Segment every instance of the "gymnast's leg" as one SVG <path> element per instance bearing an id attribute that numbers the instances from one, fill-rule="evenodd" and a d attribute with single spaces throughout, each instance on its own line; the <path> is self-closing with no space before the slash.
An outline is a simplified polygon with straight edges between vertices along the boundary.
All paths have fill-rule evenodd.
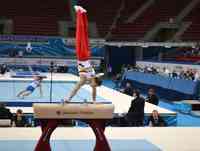
<path id="1" fill-rule="evenodd" d="M 92 99 L 95 104 L 96 101 L 96 87 L 92 87 Z"/>
<path id="2" fill-rule="evenodd" d="M 17 96 L 18 97 L 23 97 L 24 98 L 26 96 L 30 95 L 32 93 L 30 91 L 24 90 L 20 92 Z"/>
<path id="3" fill-rule="evenodd" d="M 70 93 L 69 97 L 63 100 L 66 102 L 71 101 L 71 99 L 75 96 L 78 91 L 86 82 L 87 78 L 84 76 L 80 76 L 80 81 L 78 82 Z"/>
<path id="4" fill-rule="evenodd" d="M 91 84 L 90 85 L 92 88 L 92 101 L 95 102 L 96 102 L 96 89 L 97 85 L 95 79 L 96 78 L 92 78 L 91 80 Z"/>

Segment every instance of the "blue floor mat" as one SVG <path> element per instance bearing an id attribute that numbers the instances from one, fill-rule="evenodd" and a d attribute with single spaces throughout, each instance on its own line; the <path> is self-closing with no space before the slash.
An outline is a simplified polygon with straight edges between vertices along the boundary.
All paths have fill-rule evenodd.
<path id="1" fill-rule="evenodd" d="M 128 139 L 130 140 L 111 140 L 109 141 L 111 148 L 112 151 L 162 151 L 158 147 L 149 142 L 145 140 L 132 140 Z M 52 151 L 93 151 L 94 145 L 95 145 L 95 141 L 93 140 L 54 140 L 56 141 L 51 141 L 51 145 Z M 0 141 L 0 151 L 33 151 L 36 144 L 36 141 L 26 140 L 6 140 L 4 141 Z"/>

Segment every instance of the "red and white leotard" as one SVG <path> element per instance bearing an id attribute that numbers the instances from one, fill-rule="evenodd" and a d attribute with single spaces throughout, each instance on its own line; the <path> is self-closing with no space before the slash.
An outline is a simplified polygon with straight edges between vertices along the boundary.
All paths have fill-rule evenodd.
<path id="1" fill-rule="evenodd" d="M 76 14 L 76 50 L 77 60 L 79 75 L 82 75 L 87 77 L 85 78 L 90 78 L 95 76 L 95 72 L 94 69 L 91 64 L 90 61 L 91 54 L 89 46 L 88 31 L 88 26 L 87 11 L 81 7 L 79 6 L 75 6 Z"/>
<path id="2" fill-rule="evenodd" d="M 87 78 L 91 78 L 95 76 L 95 71 L 91 64 L 90 65 L 90 61 L 88 60 L 86 61 L 78 61 L 78 67 L 79 75 L 82 75 L 86 77 Z"/>

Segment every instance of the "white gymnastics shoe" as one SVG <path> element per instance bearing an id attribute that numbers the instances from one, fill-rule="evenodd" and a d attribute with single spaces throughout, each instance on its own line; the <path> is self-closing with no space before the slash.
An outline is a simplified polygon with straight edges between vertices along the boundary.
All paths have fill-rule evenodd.
<path id="1" fill-rule="evenodd" d="M 82 13 L 86 13 L 87 12 L 86 9 L 83 8 L 83 7 L 76 5 L 75 4 L 74 8 L 76 12 L 80 10 Z"/>
<path id="2" fill-rule="evenodd" d="M 79 10 L 79 6 L 77 5 L 75 5 L 74 8 L 76 12 Z"/>

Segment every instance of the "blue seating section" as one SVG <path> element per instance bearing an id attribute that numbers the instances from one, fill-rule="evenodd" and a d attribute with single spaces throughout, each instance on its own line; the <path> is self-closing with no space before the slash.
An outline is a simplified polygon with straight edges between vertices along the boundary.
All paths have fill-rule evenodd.
<path id="1" fill-rule="evenodd" d="M 125 73 L 123 78 L 129 80 L 131 80 L 133 83 L 134 87 L 136 87 L 147 92 L 147 89 L 150 87 L 154 87 L 159 95 L 164 98 L 169 100 L 176 101 L 186 99 L 196 99 L 199 95 L 198 89 L 199 89 L 200 84 L 199 80 L 198 82 L 195 82 L 191 80 L 180 79 L 176 79 L 159 75 L 150 74 L 148 73 L 144 73 L 132 71 L 129 71 Z"/>

